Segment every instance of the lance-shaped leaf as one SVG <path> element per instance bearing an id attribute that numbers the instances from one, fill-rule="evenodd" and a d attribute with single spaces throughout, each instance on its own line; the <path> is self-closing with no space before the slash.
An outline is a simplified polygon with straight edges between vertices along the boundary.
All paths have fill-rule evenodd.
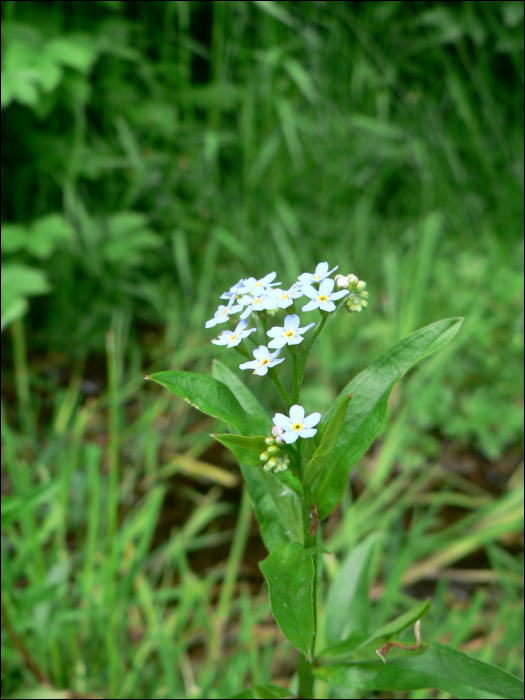
<path id="1" fill-rule="evenodd" d="M 260 459 L 260 455 L 268 449 L 264 436 L 247 436 L 231 434 L 212 434 L 211 436 L 230 450 L 237 458 L 240 462 L 253 467 L 262 467 L 263 463 Z"/>
<path id="2" fill-rule="evenodd" d="M 260 567 L 268 583 L 272 612 L 282 631 L 292 645 L 304 653 L 309 654 L 314 631 L 313 586 L 314 572 L 314 566 L 311 553 L 296 543 L 291 542 L 286 544 L 281 544 L 264 560 L 260 563 Z"/>
<path id="3" fill-rule="evenodd" d="M 303 483 L 307 485 L 313 484 L 319 476 L 323 468 L 326 464 L 335 446 L 341 430 L 351 395 L 348 395 L 339 402 L 320 438 L 320 444 L 314 452 L 312 457 L 305 467 L 303 478 Z"/>
<path id="4" fill-rule="evenodd" d="M 272 422 L 264 409 L 251 391 L 231 370 L 218 360 L 214 359 L 212 366 L 212 373 L 214 378 L 218 380 L 229 388 L 248 415 L 246 420 L 252 428 L 251 433 L 256 434 L 269 435 L 272 428 Z"/>
<path id="5" fill-rule="evenodd" d="M 368 647 L 374 647 L 394 637 L 407 628 L 412 626 L 426 614 L 430 607 L 430 600 L 428 599 L 415 606 L 410 610 L 368 635 L 360 633 L 351 633 L 346 640 L 324 650 L 319 656 L 322 663 L 324 661 L 339 662 L 346 660 L 351 660 L 359 650 Z"/>
<path id="6" fill-rule="evenodd" d="M 368 631 L 369 607 L 368 586 L 370 565 L 375 546 L 382 533 L 372 533 L 363 542 L 353 549 L 342 565 L 336 577 L 330 586 L 327 597 L 325 621 L 325 637 L 332 644 L 342 641 L 355 632 L 366 635 Z"/>
<path id="7" fill-rule="evenodd" d="M 392 651 L 385 664 L 380 659 L 343 664 L 335 664 L 318 667 L 313 671 L 316 676 L 326 682 L 351 688 L 358 691 L 375 690 L 390 690 L 405 691 L 426 688 L 434 688 L 450 693 L 459 698 L 523 698 L 524 684 L 520 679 L 501 669 L 473 658 L 460 651 L 433 641 L 422 653 L 397 650 Z"/>
<path id="8" fill-rule="evenodd" d="M 456 318 L 439 321 L 415 332 L 400 342 L 352 380 L 343 390 L 323 419 L 319 427 L 320 431 L 329 423 L 340 402 L 351 392 L 353 396 L 335 447 L 315 487 L 314 498 L 321 520 L 329 515 L 342 497 L 351 468 L 369 446 L 377 434 L 385 417 L 388 398 L 396 382 L 416 363 L 440 348 L 455 336 L 463 320 Z"/>
<path id="9" fill-rule="evenodd" d="M 202 412 L 226 422 L 243 432 L 247 431 L 248 426 L 245 412 L 239 402 L 228 388 L 219 381 L 205 375 L 177 370 L 159 372 L 148 376 L 146 378 L 158 383 Z"/>

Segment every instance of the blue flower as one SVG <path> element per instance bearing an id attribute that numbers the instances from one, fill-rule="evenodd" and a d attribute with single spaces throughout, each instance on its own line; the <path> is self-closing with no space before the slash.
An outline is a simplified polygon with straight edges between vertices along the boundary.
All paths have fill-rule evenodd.
<path id="1" fill-rule="evenodd" d="M 228 348 L 234 347 L 256 330 L 255 327 L 245 331 L 247 324 L 247 320 L 243 319 L 238 324 L 234 331 L 222 331 L 219 335 L 217 339 L 212 339 L 212 343 L 219 345 L 227 345 Z"/>
<path id="2" fill-rule="evenodd" d="M 239 318 L 244 319 L 248 317 L 252 311 L 256 311 L 271 310 L 279 307 L 276 299 L 273 295 L 269 295 L 265 293 L 262 293 L 258 296 L 253 296 L 245 295 L 238 301 L 242 306 L 246 306 Z"/>
<path id="3" fill-rule="evenodd" d="M 251 277 L 243 281 L 240 291 L 249 293 L 255 296 L 259 296 L 263 293 L 270 287 L 279 285 L 281 283 L 275 283 L 271 284 L 273 280 L 276 276 L 276 272 L 273 272 L 260 279 L 256 279 Z"/>
<path id="4" fill-rule="evenodd" d="M 318 290 L 308 284 L 302 287 L 302 292 L 312 300 L 302 307 L 302 311 L 308 311 L 317 308 L 330 312 L 337 308 L 333 301 L 340 299 L 344 296 L 348 295 L 348 290 L 343 290 L 332 293 L 335 283 L 333 279 L 324 279 L 321 283 Z"/>
<path id="5" fill-rule="evenodd" d="M 288 445 L 296 441 L 298 437 L 307 438 L 313 437 L 318 430 L 313 427 L 318 424 L 322 415 L 318 412 L 313 413 L 306 417 L 304 408 L 299 405 L 295 404 L 290 407 L 290 417 L 280 413 L 276 413 L 273 419 L 273 424 L 285 430 L 281 437 Z"/>
<path id="6" fill-rule="evenodd" d="M 215 313 L 213 318 L 206 322 L 205 327 L 209 328 L 218 324 L 223 323 L 228 321 L 230 315 L 242 310 L 243 307 L 239 305 L 229 305 L 228 306 L 220 305 Z"/>
<path id="7" fill-rule="evenodd" d="M 285 309 L 293 304 L 293 300 L 301 297 L 304 294 L 298 284 L 294 284 L 290 289 L 286 290 L 278 289 L 274 289 L 269 292 L 269 296 L 275 297 L 278 303 L 278 308 Z"/>
<path id="8" fill-rule="evenodd" d="M 303 339 L 302 334 L 316 324 L 312 323 L 302 328 L 299 328 L 300 318 L 295 314 L 285 316 L 284 327 L 274 327 L 266 333 L 267 335 L 274 339 L 269 343 L 268 347 L 273 348 L 281 348 L 285 345 L 295 345 L 301 343 Z"/>
<path id="9" fill-rule="evenodd" d="M 316 266 L 316 270 L 313 274 L 309 273 L 303 273 L 298 277 L 298 281 L 303 285 L 323 282 L 322 281 L 326 278 L 339 267 L 335 266 L 332 270 L 328 271 L 328 262 L 321 262 Z"/>
<path id="10" fill-rule="evenodd" d="M 242 369 L 253 369 L 255 374 L 262 376 L 268 373 L 268 369 L 282 362 L 286 358 L 276 359 L 280 352 L 280 348 L 272 354 L 266 346 L 261 345 L 253 351 L 253 354 L 256 359 L 242 364 L 238 367 Z"/>

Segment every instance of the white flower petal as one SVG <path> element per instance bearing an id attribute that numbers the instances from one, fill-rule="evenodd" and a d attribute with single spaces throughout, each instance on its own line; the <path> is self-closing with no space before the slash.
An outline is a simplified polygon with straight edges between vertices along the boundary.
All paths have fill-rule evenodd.
<path id="1" fill-rule="evenodd" d="M 309 284 L 307 284 L 302 287 L 302 293 L 312 299 L 316 299 L 319 292 L 315 289 Z"/>
<path id="2" fill-rule="evenodd" d="M 312 300 L 302 307 L 302 312 L 307 311 L 315 309 L 319 307 L 319 302 Z"/>
<path id="3" fill-rule="evenodd" d="M 348 290 L 341 290 L 330 295 L 331 300 L 337 300 L 349 294 Z"/>
<path id="4" fill-rule="evenodd" d="M 288 444 L 290 444 L 294 442 L 298 439 L 298 433 L 294 431 L 290 432 L 286 432 L 280 437 Z"/>
<path id="5" fill-rule="evenodd" d="M 314 436 L 317 432 L 317 430 L 315 429 L 302 429 L 304 430 L 298 431 L 299 436 L 303 438 L 310 438 Z"/>
<path id="6" fill-rule="evenodd" d="M 273 419 L 273 423 L 284 430 L 290 430 L 291 426 L 291 421 L 289 417 L 284 415 L 280 413 L 276 413 Z"/>
<path id="7" fill-rule="evenodd" d="M 291 406 L 289 413 L 292 423 L 297 422 L 303 422 L 305 411 L 303 407 L 297 404 Z"/>
<path id="8" fill-rule="evenodd" d="M 334 287 L 335 283 L 336 282 L 332 279 L 324 279 L 320 284 L 319 288 L 319 292 L 322 294 L 326 294 L 330 295 Z"/>
<path id="9" fill-rule="evenodd" d="M 284 328 L 287 330 L 295 330 L 299 327 L 300 321 L 299 317 L 296 314 L 286 315 L 284 322 Z"/>
<path id="10" fill-rule="evenodd" d="M 314 412 L 308 416 L 302 421 L 305 428 L 312 428 L 316 426 L 319 422 L 321 418 L 321 413 L 317 412 Z"/>

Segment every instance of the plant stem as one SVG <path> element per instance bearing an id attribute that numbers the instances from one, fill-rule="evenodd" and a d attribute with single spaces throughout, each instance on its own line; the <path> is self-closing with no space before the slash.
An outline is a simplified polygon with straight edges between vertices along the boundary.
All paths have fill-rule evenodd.
<path id="1" fill-rule="evenodd" d="M 279 377 L 276 369 L 271 367 L 268 371 L 268 375 L 273 382 L 276 388 L 286 407 L 287 411 L 289 411 L 292 404 L 291 403 L 290 398 Z"/>
<path id="2" fill-rule="evenodd" d="M 313 698 L 314 678 L 312 671 L 312 664 L 315 652 L 316 633 L 317 625 L 317 595 L 318 573 L 318 566 L 317 555 L 312 556 L 314 568 L 313 589 L 313 608 L 314 626 L 309 656 L 301 654 L 299 665 L 299 698 Z M 314 547 L 316 543 L 316 534 L 311 534 L 310 526 L 312 521 L 311 518 L 313 507 L 313 490 L 312 486 L 307 486 L 303 484 L 303 501 L 302 505 L 304 544 L 305 549 Z"/>
<path id="3" fill-rule="evenodd" d="M 297 346 L 289 346 L 291 351 L 293 360 L 294 376 L 293 383 L 292 396 L 291 400 L 292 404 L 298 404 L 299 399 L 301 384 L 299 372 L 297 352 Z"/>
<path id="4" fill-rule="evenodd" d="M 300 391 L 305 370 L 309 354 L 318 337 L 327 321 L 329 314 L 321 311 L 322 315 L 314 329 L 311 336 L 302 343 L 301 354 L 297 364 L 297 378 L 294 372 L 294 387 L 292 397 L 292 402 L 296 403 L 299 397 Z"/>

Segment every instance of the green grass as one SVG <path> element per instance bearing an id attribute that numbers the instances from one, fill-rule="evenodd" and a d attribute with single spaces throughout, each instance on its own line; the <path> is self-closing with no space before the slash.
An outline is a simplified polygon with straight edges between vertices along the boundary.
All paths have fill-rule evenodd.
<path id="1" fill-rule="evenodd" d="M 325 525 L 327 547 L 340 557 L 374 529 L 385 532 L 370 585 L 376 623 L 381 624 L 430 594 L 434 605 L 423 623 L 424 640 L 443 640 L 522 676 L 523 618 L 521 517 L 523 392 L 523 3 L 199 3 L 96 3 L 71 5 L 5 2 L 2 6 L 3 95 L 2 206 L 4 268 L 16 271 L 2 289 L 5 323 L 2 371 L 3 500 L 2 505 L 2 696 L 24 697 L 47 677 L 55 687 L 112 697 L 226 697 L 257 681 L 288 684 L 297 660 L 272 621 L 255 554 L 264 555 L 235 464 L 212 445 L 213 422 L 143 382 L 144 374 L 171 368 L 208 372 L 216 350 L 203 323 L 214 314 L 219 294 L 242 277 L 276 271 L 286 285 L 322 259 L 367 281 L 371 301 L 365 313 L 342 316 L 329 326 L 313 354 L 302 402 L 308 411 L 325 410 L 345 382 L 402 337 L 439 317 L 466 316 L 457 340 L 409 374 L 395 390 L 381 438 L 357 466 L 340 511 Z M 247 380 L 269 410 L 277 407 L 271 387 L 251 376 Z M 219 358 L 237 372 L 237 358 L 223 350 Z M 336 560 L 326 555 L 327 576 L 336 574 Z M 72 36 L 75 50 L 52 43 Z"/>

